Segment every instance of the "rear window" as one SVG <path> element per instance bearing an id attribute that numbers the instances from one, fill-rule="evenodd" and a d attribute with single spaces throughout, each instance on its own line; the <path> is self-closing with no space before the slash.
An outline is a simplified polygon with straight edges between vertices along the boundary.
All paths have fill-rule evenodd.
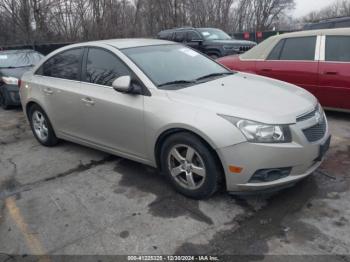
<path id="1" fill-rule="evenodd" d="M 292 38 L 286 39 L 283 48 L 282 52 L 280 56 L 280 60 L 302 60 L 311 61 L 315 59 L 315 55 L 316 41 L 317 37 L 316 36 L 312 36 L 310 37 L 304 37 Z"/>
<path id="2" fill-rule="evenodd" d="M 326 41 L 326 61 L 350 62 L 350 36 L 327 36 Z"/>
<path id="3" fill-rule="evenodd" d="M 33 52 L 27 52 L 19 51 L 17 52 L 0 52 L 0 68 L 12 68 L 29 67 L 34 66 L 44 57 L 40 53 L 32 51 Z"/>

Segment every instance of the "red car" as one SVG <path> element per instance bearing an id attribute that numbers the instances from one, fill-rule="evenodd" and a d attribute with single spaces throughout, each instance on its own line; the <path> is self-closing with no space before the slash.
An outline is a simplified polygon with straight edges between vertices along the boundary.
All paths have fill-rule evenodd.
<path id="1" fill-rule="evenodd" d="M 220 63 L 233 70 L 247 72 L 277 79 L 297 85 L 307 90 L 316 96 L 325 108 L 341 111 L 350 111 L 350 28 L 337 29 L 297 32 L 271 37 L 246 53 L 239 56 L 231 56 L 218 59 Z"/>

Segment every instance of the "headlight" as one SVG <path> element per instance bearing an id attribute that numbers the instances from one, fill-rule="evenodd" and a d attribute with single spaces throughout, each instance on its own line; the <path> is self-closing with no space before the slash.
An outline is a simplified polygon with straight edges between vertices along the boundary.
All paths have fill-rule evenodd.
<path id="1" fill-rule="evenodd" d="M 292 139 L 290 129 L 288 125 L 270 125 L 243 119 L 239 119 L 234 117 L 219 115 L 230 122 L 238 128 L 243 134 L 249 142 L 256 143 L 288 143 L 292 142 Z"/>
<path id="2" fill-rule="evenodd" d="M 19 81 L 17 78 L 13 77 L 1 77 L 1 79 L 5 84 L 12 85 L 18 85 L 18 81 Z"/>

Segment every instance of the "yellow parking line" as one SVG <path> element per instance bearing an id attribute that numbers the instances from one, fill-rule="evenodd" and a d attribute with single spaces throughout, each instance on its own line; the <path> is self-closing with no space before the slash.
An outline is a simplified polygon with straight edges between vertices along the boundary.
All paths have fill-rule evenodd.
<path id="1" fill-rule="evenodd" d="M 15 199 L 12 197 L 5 199 L 5 205 L 11 217 L 15 223 L 19 230 L 20 230 L 24 237 L 28 247 L 33 255 L 44 255 L 38 260 L 41 262 L 49 262 L 50 260 L 48 256 L 43 254 L 45 254 L 45 250 L 41 244 L 39 240 L 34 234 L 30 233 L 30 231 L 27 224 L 24 219 L 19 208 L 17 207 Z"/>

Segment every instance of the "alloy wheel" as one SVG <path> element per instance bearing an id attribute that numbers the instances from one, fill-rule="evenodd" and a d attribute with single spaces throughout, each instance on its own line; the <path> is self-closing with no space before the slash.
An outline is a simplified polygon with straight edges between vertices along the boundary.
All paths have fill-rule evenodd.
<path id="1" fill-rule="evenodd" d="M 168 167 L 171 174 L 175 181 L 181 186 L 187 189 L 193 190 L 197 190 L 202 186 L 205 181 L 206 177 L 206 170 L 203 159 L 197 151 L 193 148 L 187 145 L 175 145 L 170 151 L 168 158 Z"/>
<path id="2" fill-rule="evenodd" d="M 49 131 L 47 126 L 47 122 L 44 115 L 40 112 L 35 110 L 32 116 L 32 120 L 33 128 L 36 134 L 40 141 L 44 142 L 47 141 L 49 135 Z"/>

